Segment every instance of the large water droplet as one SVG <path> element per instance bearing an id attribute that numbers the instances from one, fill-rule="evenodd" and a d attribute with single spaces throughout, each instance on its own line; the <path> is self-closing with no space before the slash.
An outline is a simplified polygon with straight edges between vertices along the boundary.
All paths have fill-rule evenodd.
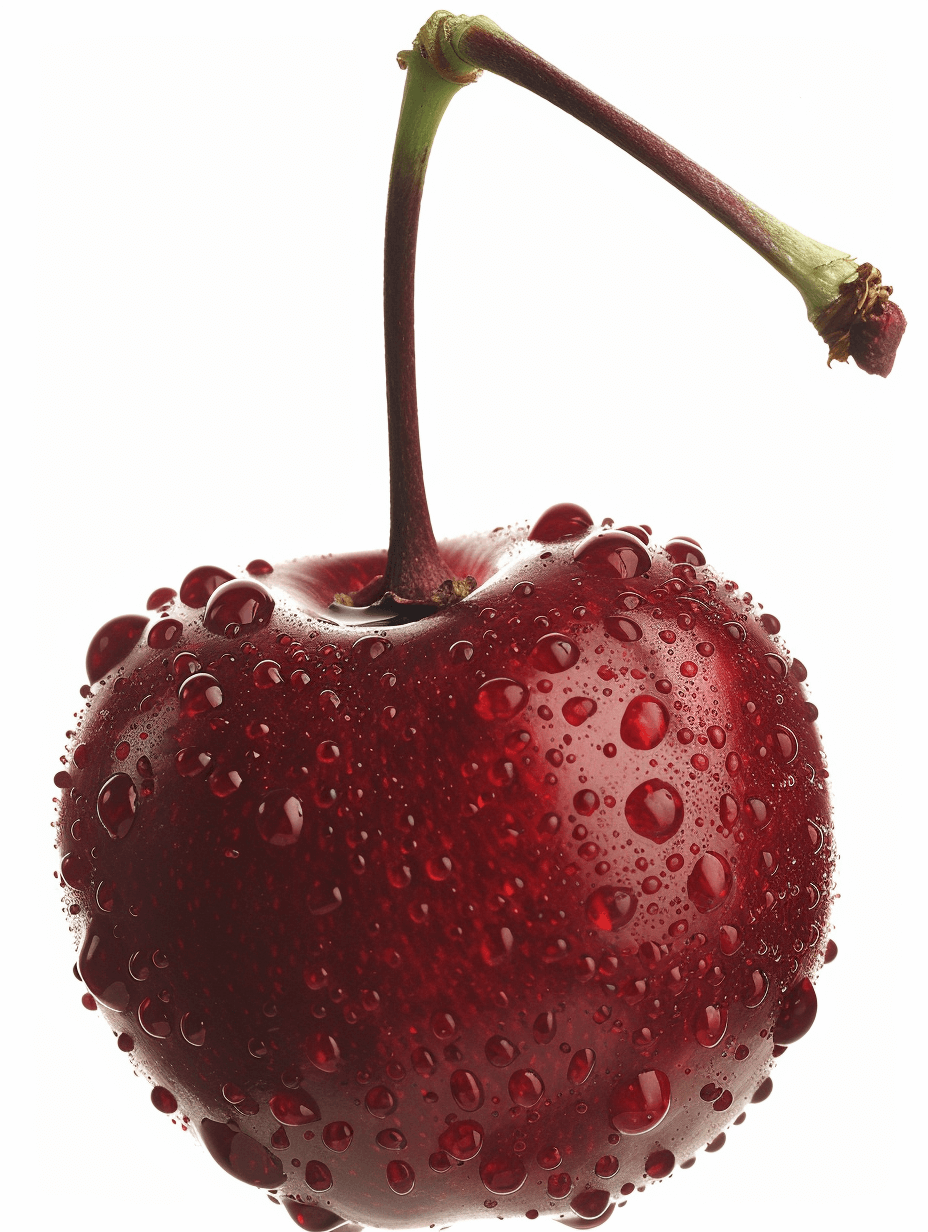
<path id="1" fill-rule="evenodd" d="M 485 1136 L 483 1127 L 477 1122 L 470 1120 L 454 1121 L 440 1134 L 439 1143 L 440 1149 L 456 1160 L 465 1161 L 475 1157 L 481 1150 Z"/>
<path id="2" fill-rule="evenodd" d="M 657 1069 L 640 1073 L 630 1080 L 622 1079 L 615 1085 L 610 1096 L 609 1109 L 610 1122 L 617 1131 L 628 1135 L 636 1135 L 646 1132 L 659 1124 L 669 1109 L 671 1098 L 671 1087 L 667 1075 Z"/>
<path id="3" fill-rule="evenodd" d="M 241 1181 L 259 1188 L 276 1189 L 286 1178 L 279 1160 L 260 1144 L 231 1125 L 205 1119 L 200 1122 L 200 1137 L 212 1157 L 224 1170 Z"/>
<path id="4" fill-rule="evenodd" d="M 488 1040 L 485 1046 L 485 1054 L 488 1060 L 492 1065 L 502 1068 L 507 1066 L 513 1062 L 519 1054 L 518 1048 L 509 1040 L 499 1035 L 495 1035 Z"/>
<path id="5" fill-rule="evenodd" d="M 593 1221 L 604 1215 L 610 1205 L 611 1197 L 608 1191 L 600 1189 L 585 1189 L 571 1201 L 570 1206 L 584 1221 Z M 590 1223 L 584 1222 L 583 1227 L 595 1226 Z"/>
<path id="6" fill-rule="evenodd" d="M 589 1077 L 595 1064 L 596 1054 L 592 1049 L 586 1048 L 574 1053 L 568 1066 L 567 1075 L 569 1082 L 577 1085 L 585 1083 Z"/>
<path id="7" fill-rule="evenodd" d="M 665 738 L 669 723 L 669 714 L 665 706 L 656 698 L 646 695 L 640 695 L 631 699 L 626 708 L 621 721 L 620 734 L 624 743 L 635 750 L 652 750 Z"/>
<path id="8" fill-rule="evenodd" d="M 596 712 L 597 704 L 595 700 L 584 697 L 571 697 L 562 706 L 562 715 L 570 725 L 576 727 L 580 726 Z"/>
<path id="9" fill-rule="evenodd" d="M 332 1187 L 333 1181 L 331 1172 L 327 1165 L 319 1161 L 311 1161 L 307 1163 L 305 1170 L 305 1179 L 309 1188 L 316 1192 L 324 1192 Z"/>
<path id="10" fill-rule="evenodd" d="M 536 668 L 548 674 L 556 674 L 567 670 L 575 665 L 579 659 L 580 653 L 579 649 L 573 641 L 565 635 L 557 633 L 551 633 L 543 636 L 537 641 L 531 652 L 531 661 Z"/>
<path id="11" fill-rule="evenodd" d="M 160 1112 L 170 1115 L 177 1111 L 178 1104 L 174 1094 L 162 1086 L 155 1086 L 151 1092 L 151 1101 L 154 1107 Z"/>
<path id="12" fill-rule="evenodd" d="M 723 856 L 711 851 L 702 855 L 697 861 L 687 881 L 687 894 L 699 912 L 707 913 L 720 907 L 730 893 L 733 885 L 733 874 L 730 866 Z"/>
<path id="13" fill-rule="evenodd" d="M 788 1046 L 801 1039 L 811 1027 L 817 1014 L 817 999 L 813 985 L 808 978 L 804 978 L 788 994 L 781 1009 L 773 1030 L 774 1042 L 780 1046 Z"/>
<path id="14" fill-rule="evenodd" d="M 548 1044 L 554 1039 L 557 1029 L 557 1022 L 555 1016 L 551 1011 L 541 1013 L 537 1016 L 533 1025 L 533 1036 L 537 1044 Z"/>
<path id="15" fill-rule="evenodd" d="M 341 1059 L 341 1055 L 338 1043 L 333 1036 L 323 1031 L 318 1031 L 310 1034 L 306 1042 L 307 1055 L 313 1066 L 322 1072 L 329 1073 L 335 1072 Z"/>
<path id="16" fill-rule="evenodd" d="M 147 644 L 152 648 L 158 650 L 165 650 L 175 645 L 183 630 L 183 624 L 177 619 L 162 619 L 153 625 L 148 635 Z"/>
<path id="17" fill-rule="evenodd" d="M 477 1110 L 482 1106 L 484 1099 L 483 1088 L 478 1078 L 471 1071 L 463 1070 L 456 1070 L 451 1074 L 450 1083 L 451 1093 L 456 1103 L 465 1111 L 472 1112 Z"/>
<path id="18" fill-rule="evenodd" d="M 200 566 L 190 571 L 181 583 L 180 592 L 180 601 L 193 608 L 201 608 L 205 606 L 210 597 L 219 586 L 234 577 L 228 571 L 212 566 Z"/>
<path id="19" fill-rule="evenodd" d="M 642 637 L 642 629 L 637 623 L 623 615 L 617 614 L 609 614 L 604 617 L 604 628 L 609 635 L 622 642 L 636 642 Z"/>
<path id="20" fill-rule="evenodd" d="M 526 1180 L 526 1170 L 519 1156 L 514 1153 L 502 1152 L 483 1161 L 480 1166 L 480 1177 L 486 1189 L 491 1193 L 501 1195 L 511 1194 L 519 1190 Z"/>
<path id="21" fill-rule="evenodd" d="M 123 772 L 112 776 L 100 788 L 97 799 L 97 816 L 113 839 L 121 839 L 127 834 L 133 823 L 137 808 L 138 794 L 132 779 Z"/>
<path id="22" fill-rule="evenodd" d="M 726 1006 L 707 1005 L 700 1008 L 696 1016 L 694 1027 L 694 1033 L 698 1042 L 705 1048 L 713 1048 L 721 1041 L 727 1028 L 728 1016 L 728 1010 Z"/>
<path id="23" fill-rule="evenodd" d="M 322 1132 L 322 1138 L 325 1145 L 334 1152 L 341 1153 L 347 1150 L 352 1143 L 354 1132 L 352 1126 L 343 1120 L 327 1123 Z"/>
<path id="24" fill-rule="evenodd" d="M 315 1099 L 303 1088 L 295 1088 L 276 1093 L 268 1102 L 271 1113 L 280 1124 L 294 1126 L 306 1125 L 319 1120 L 321 1115 Z"/>
<path id="25" fill-rule="evenodd" d="M 275 608 L 274 599 L 260 583 L 245 578 L 226 582 L 215 590 L 209 598 L 204 617 L 204 624 L 210 632 L 237 637 L 243 630 L 266 624 Z"/>
<path id="26" fill-rule="evenodd" d="M 258 831 L 262 838 L 271 845 L 278 847 L 290 846 L 296 843 L 302 831 L 303 821 L 303 812 L 300 800 L 286 788 L 279 788 L 267 794 L 262 801 L 257 811 L 256 822 Z"/>
<path id="27" fill-rule="evenodd" d="M 129 1005 L 130 995 L 123 976 L 123 955 L 117 951 L 114 940 L 94 932 L 88 932 L 83 942 L 78 959 L 77 967 L 82 980 L 98 1002 L 108 1008 L 120 1012 L 125 1011 Z"/>
<path id="28" fill-rule="evenodd" d="M 413 1169 L 406 1161 L 392 1160 L 387 1164 L 386 1175 L 388 1183 L 393 1192 L 401 1196 L 410 1193 L 415 1185 L 415 1174 Z"/>
<path id="29" fill-rule="evenodd" d="M 616 1156 L 612 1155 L 604 1155 L 597 1162 L 594 1169 L 596 1175 L 603 1179 L 609 1179 L 617 1173 L 619 1166 L 619 1162 Z"/>
<path id="30" fill-rule="evenodd" d="M 631 890 L 625 887 L 600 887 L 587 898 L 585 906 L 587 918 L 598 928 L 604 931 L 616 931 L 626 926 L 631 920 L 637 905 L 637 898 Z"/>
<path id="31" fill-rule="evenodd" d="M 487 721 L 512 718 L 524 708 L 529 698 L 529 691 L 523 684 L 508 678 L 497 678 L 487 681 L 478 691 L 475 709 L 478 716 Z"/>
<path id="32" fill-rule="evenodd" d="M 685 536 L 677 536 L 669 541 L 665 546 L 665 550 L 671 558 L 675 564 L 688 564 L 692 566 L 703 566 L 706 562 L 706 558 L 697 542 Z"/>
<path id="33" fill-rule="evenodd" d="M 675 1155 L 667 1149 L 660 1149 L 651 1153 L 647 1158 L 645 1165 L 646 1174 L 653 1179 L 662 1179 L 671 1173 L 675 1165 Z"/>
<path id="34" fill-rule="evenodd" d="M 369 1089 L 365 1096 L 365 1106 L 370 1114 L 379 1119 L 384 1119 L 392 1113 L 396 1106 L 396 1098 L 390 1090 L 382 1085 L 378 1085 Z"/>
<path id="35" fill-rule="evenodd" d="M 559 503 L 547 509 L 538 519 L 528 535 L 529 540 L 545 543 L 554 543 L 584 534 L 593 524 L 592 518 L 586 510 L 577 505 L 569 503 Z"/>
<path id="36" fill-rule="evenodd" d="M 173 1014 L 170 1008 L 158 998 L 146 997 L 141 1002 L 138 1009 L 138 1017 L 140 1024 L 147 1034 L 157 1039 L 164 1039 L 172 1034 L 173 1026 Z"/>
<path id="37" fill-rule="evenodd" d="M 651 565 L 650 556 L 641 541 L 635 536 L 623 531 L 606 530 L 592 535 L 576 548 L 573 554 L 574 560 L 595 574 L 628 578 L 639 576 L 647 572 Z"/>
<path id="38" fill-rule="evenodd" d="M 195 673 L 182 682 L 178 690 L 179 709 L 183 717 L 192 718 L 205 714 L 222 705 L 223 699 L 222 690 L 216 677 L 208 673 Z"/>
<path id="39" fill-rule="evenodd" d="M 125 659 L 136 644 L 148 623 L 148 617 L 139 615 L 125 615 L 110 620 L 100 628 L 91 641 L 86 656 L 86 673 L 90 683 L 94 684 Z"/>
<path id="40" fill-rule="evenodd" d="M 651 779 L 637 786 L 626 800 L 624 812 L 627 822 L 634 832 L 658 844 L 664 843 L 676 833 L 683 821 L 684 807 L 682 799 L 673 785 L 656 779 Z"/>
<path id="41" fill-rule="evenodd" d="M 533 1070 L 523 1069 L 514 1072 L 510 1077 L 508 1083 L 509 1096 L 514 1104 L 525 1108 L 533 1107 L 541 1098 L 544 1093 L 544 1083 L 539 1074 Z"/>

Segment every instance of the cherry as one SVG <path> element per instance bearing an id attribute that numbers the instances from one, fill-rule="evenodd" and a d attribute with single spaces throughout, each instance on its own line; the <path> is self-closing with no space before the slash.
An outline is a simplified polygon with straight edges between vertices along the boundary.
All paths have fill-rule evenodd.
<path id="1" fill-rule="evenodd" d="M 492 1215 L 554 1215 L 574 1228 L 598 1226 L 631 1192 L 724 1143 L 724 1128 L 770 1094 L 772 1062 L 806 1033 L 815 1018 L 814 974 L 835 955 L 827 938 L 835 856 L 825 766 L 801 664 L 783 644 L 779 623 L 709 564 L 698 541 L 594 518 L 579 505 L 556 504 L 531 525 L 435 542 L 418 457 L 412 312 L 415 239 L 421 185 L 435 124 L 464 79 L 485 66 L 552 98 L 700 198 L 776 265 L 785 230 L 707 175 L 483 20 L 435 15 L 404 60 L 408 77 L 388 201 L 385 301 L 392 508 L 389 550 L 249 565 L 239 573 L 207 564 L 149 595 L 145 616 L 118 616 L 93 637 L 87 659 L 89 701 L 59 774 L 61 885 L 78 944 L 84 1004 L 101 1015 L 151 1084 L 154 1109 L 182 1118 L 220 1167 L 245 1184 L 272 1192 L 297 1225 L 321 1232 L 346 1224 L 404 1227 Z M 837 267 L 838 284 L 822 285 L 811 247 L 787 272 L 825 317 L 832 358 L 864 354 L 873 370 L 887 372 L 903 320 L 872 267 Z"/>

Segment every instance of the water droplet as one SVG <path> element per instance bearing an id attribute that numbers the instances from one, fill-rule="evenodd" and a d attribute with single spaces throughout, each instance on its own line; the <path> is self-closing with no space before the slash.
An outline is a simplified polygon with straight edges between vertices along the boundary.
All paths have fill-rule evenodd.
<path id="1" fill-rule="evenodd" d="M 181 602 L 192 608 L 201 608 L 205 606 L 210 597 L 220 585 L 232 579 L 233 575 L 227 571 L 213 566 L 200 566 L 190 571 L 181 583 L 180 592 Z"/>
<path id="2" fill-rule="evenodd" d="M 60 866 L 60 877 L 63 883 L 72 889 L 81 889 L 86 888 L 90 875 L 90 869 L 84 857 L 78 853 L 67 853 L 62 858 Z"/>
<path id="3" fill-rule="evenodd" d="M 665 550 L 675 564 L 688 564 L 692 566 L 703 566 L 707 562 L 699 544 L 695 541 L 685 536 L 676 536 L 665 545 Z"/>
<path id="4" fill-rule="evenodd" d="M 724 1036 L 727 1028 L 728 1016 L 728 1009 L 724 1006 L 707 1005 L 699 1008 L 694 1025 L 694 1033 L 698 1042 L 705 1048 L 714 1048 Z"/>
<path id="5" fill-rule="evenodd" d="M 306 1055 L 315 1068 L 325 1073 L 334 1073 L 341 1059 L 341 1054 L 337 1041 L 329 1034 L 323 1031 L 310 1033 L 306 1041 Z"/>
<path id="6" fill-rule="evenodd" d="M 138 641 L 148 622 L 148 617 L 139 615 L 125 615 L 110 620 L 100 628 L 91 641 L 86 656 L 86 673 L 91 684 L 95 684 L 126 658 Z"/>
<path id="7" fill-rule="evenodd" d="M 390 1090 L 382 1085 L 378 1085 L 369 1089 L 365 1096 L 365 1106 L 370 1114 L 379 1119 L 384 1119 L 392 1114 L 396 1106 L 396 1098 Z"/>
<path id="8" fill-rule="evenodd" d="M 206 1025 L 202 1016 L 192 1012 L 185 1012 L 180 1021 L 180 1028 L 182 1036 L 191 1046 L 202 1047 L 206 1038 Z"/>
<path id="9" fill-rule="evenodd" d="M 609 614 L 604 617 L 604 628 L 609 635 L 622 642 L 636 642 L 642 637 L 641 627 L 635 622 L 619 614 Z"/>
<path id="10" fill-rule="evenodd" d="M 597 1162 L 594 1169 L 596 1175 L 602 1179 L 609 1179 L 615 1175 L 619 1168 L 619 1162 L 616 1156 L 612 1155 L 603 1155 Z"/>
<path id="11" fill-rule="evenodd" d="M 577 792 L 573 799 L 573 805 L 577 813 L 583 816 L 591 816 L 599 808 L 600 800 L 597 793 L 587 789 Z"/>
<path id="12" fill-rule="evenodd" d="M 449 1042 L 457 1038 L 460 1033 L 458 1026 L 454 1018 L 450 1013 L 438 1011 L 431 1018 L 431 1029 L 437 1038 L 445 1042 Z"/>
<path id="13" fill-rule="evenodd" d="M 751 1098 L 751 1103 L 753 1104 L 762 1102 L 769 1098 L 773 1088 L 773 1079 L 768 1075 L 758 1087 Z"/>
<path id="14" fill-rule="evenodd" d="M 549 1011 L 540 1013 L 536 1018 L 533 1027 L 533 1035 L 536 1042 L 540 1044 L 550 1043 L 555 1037 L 557 1027 L 556 1016 Z"/>
<path id="15" fill-rule="evenodd" d="M 133 1038 L 125 1032 L 121 1032 L 117 1038 L 117 1045 L 120 1051 L 128 1053 L 133 1051 L 135 1046 Z"/>
<path id="16" fill-rule="evenodd" d="M 547 1192 L 550 1197 L 557 1199 L 562 1199 L 568 1196 L 572 1188 L 572 1182 L 569 1173 L 565 1172 L 558 1172 L 549 1176 L 547 1184 Z"/>
<path id="17" fill-rule="evenodd" d="M 758 1008 L 766 999 L 769 989 L 769 979 L 764 971 L 756 969 L 749 973 L 749 989 L 744 1001 L 745 1007 L 749 1009 Z"/>
<path id="18" fill-rule="evenodd" d="M 483 1161 L 479 1170 L 481 1179 L 486 1189 L 492 1194 L 505 1195 L 518 1191 L 526 1180 L 526 1170 L 520 1158 L 514 1153 L 504 1152 L 495 1155 Z"/>
<path id="19" fill-rule="evenodd" d="M 586 1189 L 581 1192 L 571 1201 L 570 1206 L 584 1221 L 591 1221 L 582 1225 L 588 1227 L 599 1226 L 595 1221 L 606 1215 L 608 1209 L 610 1209 L 611 1197 L 608 1191 L 600 1189 Z"/>
<path id="20" fill-rule="evenodd" d="M 573 553 L 574 560 L 591 571 L 600 575 L 616 575 L 621 578 L 632 578 L 646 573 L 651 565 L 651 558 L 639 538 L 627 532 L 609 530 L 598 532 L 586 539 Z"/>
<path id="21" fill-rule="evenodd" d="M 545 1170 L 551 1170 L 559 1166 L 562 1158 L 560 1150 L 555 1146 L 552 1145 L 541 1149 L 537 1152 L 536 1161 L 541 1168 Z"/>
<path id="22" fill-rule="evenodd" d="M 510 1098 L 514 1104 L 526 1108 L 533 1107 L 541 1098 L 545 1089 L 543 1080 L 534 1070 L 525 1069 L 516 1071 L 509 1077 L 508 1088 Z"/>
<path id="23" fill-rule="evenodd" d="M 204 616 L 204 624 L 211 633 L 237 636 L 245 629 L 266 624 L 275 608 L 274 600 L 267 590 L 258 582 L 245 579 L 229 580 L 216 588 L 209 598 Z"/>
<path id="24" fill-rule="evenodd" d="M 813 1024 L 817 1013 L 817 999 L 813 985 L 808 978 L 804 978 L 788 994 L 782 1006 L 773 1030 L 773 1035 L 776 1045 L 789 1046 L 803 1037 Z"/>
<path id="25" fill-rule="evenodd" d="M 772 653 L 764 654 L 764 660 L 769 670 L 775 678 L 781 680 L 786 677 L 788 669 L 785 660 L 779 655 Z"/>
<path id="26" fill-rule="evenodd" d="M 322 1138 L 325 1145 L 334 1152 L 341 1153 L 347 1150 L 352 1143 L 354 1131 L 351 1125 L 343 1120 L 327 1123 L 322 1132 Z"/>
<path id="27" fill-rule="evenodd" d="M 482 1148 L 485 1136 L 483 1127 L 473 1120 L 453 1121 L 440 1135 L 439 1144 L 441 1151 L 456 1160 L 464 1161 L 474 1158 Z"/>
<path id="28" fill-rule="evenodd" d="M 772 811 L 764 801 L 755 797 L 750 797 L 744 801 L 743 811 L 745 818 L 754 829 L 759 830 L 767 826 L 772 818 Z"/>
<path id="29" fill-rule="evenodd" d="M 638 785 L 625 802 L 625 817 L 634 832 L 658 844 L 664 843 L 676 833 L 683 821 L 684 809 L 682 798 L 671 784 L 656 779 L 652 779 Z"/>
<path id="30" fill-rule="evenodd" d="M 193 778 L 204 774 L 212 764 L 212 757 L 209 753 L 193 747 L 189 747 L 180 750 L 175 756 L 175 768 L 180 775 L 185 778 Z"/>
<path id="31" fill-rule="evenodd" d="M 528 535 L 529 540 L 544 543 L 554 543 L 584 534 L 593 524 L 592 518 L 586 510 L 577 505 L 569 503 L 559 503 L 547 509 L 538 519 Z"/>
<path id="32" fill-rule="evenodd" d="M 787 727 L 783 725 L 778 725 L 775 730 L 775 737 L 779 751 L 784 760 L 788 764 L 795 760 L 799 750 L 798 740 L 793 732 Z"/>
<path id="33" fill-rule="evenodd" d="M 305 1173 L 305 1180 L 310 1189 L 316 1192 L 324 1192 L 332 1188 L 333 1180 L 331 1172 L 327 1165 L 319 1161 L 311 1161 L 306 1164 Z"/>
<path id="34" fill-rule="evenodd" d="M 99 790 L 96 809 L 99 819 L 111 837 L 115 839 L 121 839 L 128 833 L 134 821 L 138 800 L 138 794 L 132 779 L 124 773 L 119 773 L 108 779 Z"/>
<path id="35" fill-rule="evenodd" d="M 195 673 L 182 682 L 178 691 L 180 713 L 183 717 L 192 718 L 208 713 L 222 704 L 223 700 L 222 690 L 216 677 L 208 673 Z"/>
<path id="36" fill-rule="evenodd" d="M 585 1083 L 589 1077 L 594 1067 L 596 1056 L 592 1049 L 586 1048 L 574 1053 L 569 1064 L 567 1072 L 568 1081 L 577 1085 Z"/>
<path id="37" fill-rule="evenodd" d="M 597 702 L 585 697 L 572 697 L 567 700 L 562 707 L 562 715 L 571 726 L 577 727 L 581 725 L 597 711 Z"/>
<path id="38" fill-rule="evenodd" d="M 720 948 L 723 954 L 730 956 L 738 951 L 743 943 L 743 939 L 737 928 L 731 925 L 725 925 L 720 928 L 719 937 Z"/>
<path id="39" fill-rule="evenodd" d="M 162 619 L 153 625 L 148 635 L 147 644 L 152 648 L 158 650 L 165 650 L 171 647 L 179 638 L 183 630 L 183 624 L 177 619 Z"/>
<path id="40" fill-rule="evenodd" d="M 587 918 L 598 928 L 604 931 L 617 931 L 629 924 L 637 905 L 637 898 L 630 889 L 623 887 L 600 887 L 587 898 L 585 906 Z"/>
<path id="41" fill-rule="evenodd" d="M 205 1119 L 200 1122 L 200 1136 L 212 1158 L 227 1172 L 241 1181 L 262 1189 L 275 1189 L 284 1182 L 285 1176 L 279 1160 L 260 1144 L 231 1125 Z"/>
<path id="42" fill-rule="evenodd" d="M 646 695 L 638 695 L 629 701 L 622 718 L 620 728 L 620 735 L 625 744 L 636 750 L 651 750 L 661 743 L 667 733 L 669 722 L 669 713 L 663 704 L 656 698 Z"/>
<path id="43" fill-rule="evenodd" d="M 268 689 L 282 683 L 283 677 L 279 664 L 271 660 L 263 660 L 254 666 L 252 673 L 252 679 L 255 687 L 261 689 Z"/>
<path id="44" fill-rule="evenodd" d="M 502 1068 L 507 1066 L 513 1062 L 519 1054 L 518 1048 L 509 1040 L 499 1035 L 493 1035 L 487 1042 L 485 1046 L 485 1054 L 487 1059 L 492 1065 Z"/>
<path id="45" fill-rule="evenodd" d="M 733 874 L 730 866 L 723 856 L 711 851 L 702 855 L 697 861 L 687 881 L 687 894 L 699 912 L 706 913 L 716 909 L 723 903 L 730 893 L 733 885 Z"/>
<path id="46" fill-rule="evenodd" d="M 495 678 L 484 683 L 477 694 L 475 709 L 478 716 L 487 721 L 510 718 L 519 713 L 527 704 L 529 697 L 529 691 L 523 684 L 508 678 Z"/>
<path id="47" fill-rule="evenodd" d="M 392 1160 L 387 1164 L 386 1175 L 389 1186 L 395 1193 L 402 1196 L 411 1192 L 415 1185 L 415 1174 L 413 1169 L 406 1161 Z"/>
<path id="48" fill-rule="evenodd" d="M 151 1101 L 156 1110 L 165 1114 L 172 1114 L 177 1111 L 177 1101 L 174 1095 L 164 1087 L 156 1086 L 151 1090 Z"/>
<path id="49" fill-rule="evenodd" d="M 641 1134 L 655 1127 L 666 1116 L 671 1100 L 671 1089 L 668 1077 L 660 1070 L 648 1070 L 640 1073 L 630 1080 L 620 1080 L 614 1087 L 610 1096 L 609 1109 L 609 1119 L 614 1128 L 627 1135 Z"/>
<path id="50" fill-rule="evenodd" d="M 648 1156 L 645 1165 L 646 1174 L 653 1179 L 660 1179 L 670 1175 L 675 1165 L 675 1157 L 673 1153 L 665 1148 L 653 1152 Z"/>
<path id="51" fill-rule="evenodd" d="M 94 932 L 88 932 L 82 945 L 78 959 L 77 966 L 81 978 L 96 1000 L 108 1008 L 120 1012 L 125 1011 L 129 1005 L 130 995 L 122 976 L 123 969 L 122 956 L 116 949 L 114 940 Z"/>
<path id="52" fill-rule="evenodd" d="M 256 821 L 258 832 L 265 841 L 274 846 L 280 847 L 293 845 L 299 839 L 303 824 L 303 812 L 300 800 L 286 788 L 279 788 L 267 794 L 258 808 Z"/>
<path id="53" fill-rule="evenodd" d="M 173 1028 L 173 1015 L 169 1008 L 158 998 L 146 997 L 141 1002 L 138 1009 L 138 1017 L 140 1024 L 149 1036 L 159 1039 L 164 1039 L 171 1035 Z"/>
<path id="54" fill-rule="evenodd" d="M 450 1087 L 452 1095 L 455 1101 L 464 1111 L 473 1112 L 479 1109 L 485 1100 L 482 1086 L 478 1078 L 472 1072 L 465 1070 L 457 1070 L 452 1073 L 450 1080 Z"/>
<path id="55" fill-rule="evenodd" d="M 168 605 L 177 595 L 177 591 L 172 588 L 166 587 L 162 587 L 153 591 L 146 602 L 146 610 L 150 611 L 155 610 L 160 607 Z"/>
<path id="56" fill-rule="evenodd" d="M 306 1125 L 319 1120 L 321 1115 L 317 1104 L 313 1097 L 301 1087 L 276 1093 L 269 1099 L 268 1105 L 272 1114 L 280 1124 L 294 1126 Z"/>
<path id="57" fill-rule="evenodd" d="M 531 653 L 532 664 L 538 669 L 549 674 L 555 674 L 568 670 L 578 662 L 580 654 L 579 649 L 571 639 L 562 634 L 551 633 L 543 636 L 536 642 Z"/>

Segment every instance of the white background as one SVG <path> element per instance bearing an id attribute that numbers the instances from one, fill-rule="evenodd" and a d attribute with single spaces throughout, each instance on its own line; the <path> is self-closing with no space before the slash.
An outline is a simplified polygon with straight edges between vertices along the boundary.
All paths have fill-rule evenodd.
<path id="1" fill-rule="evenodd" d="M 925 292 L 922 98 L 916 95 L 916 5 L 860 3 L 548 3 L 502 0 L 489 14 L 514 34 L 800 230 L 879 265 L 910 320 L 895 371 L 887 382 L 826 360 L 796 292 L 730 234 L 624 154 L 535 98 L 488 76 L 454 100 L 434 151 L 422 215 L 417 306 L 423 448 L 434 522 L 439 536 L 533 518 L 552 502 L 571 499 L 619 522 L 644 519 L 663 537 L 685 533 L 780 618 L 789 645 L 805 662 L 831 761 L 841 855 L 836 962 L 821 974 L 819 1023 L 780 1063 L 773 1097 L 730 1134 L 726 1149 L 631 1200 L 613 1226 L 686 1229 L 906 1226 L 918 1191 L 925 1038 L 924 915 L 924 551 L 922 432 Z M 388 530 L 380 306 L 382 225 L 387 175 L 403 79 L 393 60 L 429 14 L 422 2 L 334 4 L 189 0 L 29 2 L 7 7 L 2 36 L 6 376 L 4 714 L 5 991 L 2 1102 L 13 1141 L 0 1208 L 36 1225 L 247 1230 L 292 1226 L 265 1198 L 226 1177 L 162 1115 L 99 1019 L 83 1010 L 53 873 L 51 781 L 78 696 L 87 639 L 111 615 L 141 609 L 154 586 L 176 585 L 189 567 L 384 545 Z"/>

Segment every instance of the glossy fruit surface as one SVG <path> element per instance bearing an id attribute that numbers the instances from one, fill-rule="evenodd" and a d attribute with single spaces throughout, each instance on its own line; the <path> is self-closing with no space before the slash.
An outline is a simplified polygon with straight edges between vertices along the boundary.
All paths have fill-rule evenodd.
<path id="1" fill-rule="evenodd" d="M 780 642 L 778 621 L 708 566 L 697 543 L 678 537 L 657 548 L 644 528 L 596 528 L 577 506 L 556 506 L 533 526 L 445 542 L 441 551 L 457 575 L 478 583 L 465 599 L 412 620 L 402 609 L 330 608 L 333 596 L 357 591 L 384 569 L 384 553 L 307 559 L 274 568 L 256 561 L 240 579 L 212 567 L 193 571 L 178 590 L 154 592 L 154 617 L 119 617 L 95 637 L 89 658 L 94 687 L 61 773 L 60 865 L 86 989 L 134 1062 L 154 1083 L 154 1107 L 183 1119 L 221 1166 L 244 1182 L 273 1191 L 300 1225 L 321 1230 L 344 1220 L 390 1228 L 534 1212 L 592 1227 L 636 1187 L 665 1176 L 716 1137 L 766 1084 L 774 1051 L 799 1039 L 815 1016 L 811 977 L 824 957 L 834 861 L 825 769 L 801 667 Z"/>

